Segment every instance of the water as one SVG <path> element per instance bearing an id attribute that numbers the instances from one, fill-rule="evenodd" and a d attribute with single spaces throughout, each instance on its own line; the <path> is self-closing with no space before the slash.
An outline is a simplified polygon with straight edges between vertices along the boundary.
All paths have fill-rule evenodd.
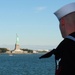
<path id="1" fill-rule="evenodd" d="M 1 54 L 0 57 L 0 75 L 54 75 L 55 69 L 55 67 L 54 56 L 51 57 L 46 59 L 39 59 L 39 57 L 43 54 L 22 54 L 10 56 L 6 54 Z"/>

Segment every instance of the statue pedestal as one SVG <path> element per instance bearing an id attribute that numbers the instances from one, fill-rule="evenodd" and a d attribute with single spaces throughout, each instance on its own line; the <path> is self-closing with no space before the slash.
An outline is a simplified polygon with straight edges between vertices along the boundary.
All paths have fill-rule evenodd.
<path id="1" fill-rule="evenodd" d="M 24 53 L 23 50 L 21 50 L 19 45 L 15 44 L 15 48 L 12 52 L 12 53 L 21 54 L 19 53 Z"/>
<path id="2" fill-rule="evenodd" d="M 20 54 L 24 53 L 23 50 L 15 50 L 11 52 L 15 54 Z"/>

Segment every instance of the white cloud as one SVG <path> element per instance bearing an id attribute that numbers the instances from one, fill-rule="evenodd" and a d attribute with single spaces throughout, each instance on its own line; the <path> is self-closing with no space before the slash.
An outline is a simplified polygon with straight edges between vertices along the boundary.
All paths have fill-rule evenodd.
<path id="1" fill-rule="evenodd" d="M 37 7 L 35 8 L 36 12 L 40 12 L 46 10 L 46 7 L 42 6 Z"/>

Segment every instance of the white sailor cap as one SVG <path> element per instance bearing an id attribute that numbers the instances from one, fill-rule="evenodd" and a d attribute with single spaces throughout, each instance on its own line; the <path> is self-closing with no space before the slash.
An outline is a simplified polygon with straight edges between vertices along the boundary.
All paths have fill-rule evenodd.
<path id="1" fill-rule="evenodd" d="M 75 2 L 73 3 L 71 3 L 64 6 L 58 10 L 54 13 L 57 17 L 59 19 L 60 19 L 65 16 L 73 12 L 75 12 Z"/>

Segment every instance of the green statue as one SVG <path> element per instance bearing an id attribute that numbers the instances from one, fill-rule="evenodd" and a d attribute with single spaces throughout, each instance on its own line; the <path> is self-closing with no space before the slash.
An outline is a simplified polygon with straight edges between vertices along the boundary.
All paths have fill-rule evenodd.
<path id="1" fill-rule="evenodd" d="M 16 44 L 19 45 L 19 38 L 17 34 L 16 35 Z"/>

